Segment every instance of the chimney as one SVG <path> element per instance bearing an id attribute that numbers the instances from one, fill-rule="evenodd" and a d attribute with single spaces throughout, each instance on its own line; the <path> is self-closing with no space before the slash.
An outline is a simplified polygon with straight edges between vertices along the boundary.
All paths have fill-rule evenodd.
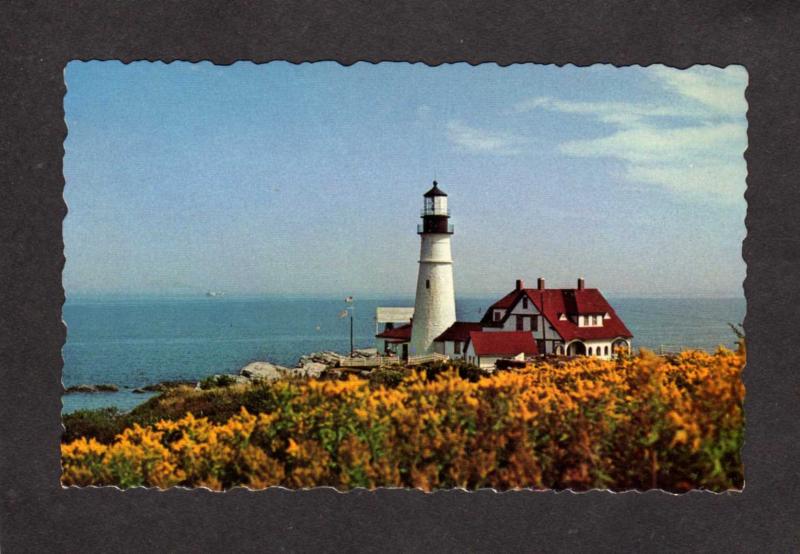
<path id="1" fill-rule="evenodd" d="M 540 277 L 539 277 L 537 281 L 537 288 L 540 290 L 544 290 L 545 288 L 545 282 L 544 278 Z"/>
<path id="2" fill-rule="evenodd" d="M 585 282 L 583 278 L 578 278 L 577 283 L 577 290 L 583 290 L 585 287 Z"/>
<path id="3" fill-rule="evenodd" d="M 519 279 L 517 279 L 516 282 L 516 290 L 522 290 L 524 285 L 523 281 Z"/>

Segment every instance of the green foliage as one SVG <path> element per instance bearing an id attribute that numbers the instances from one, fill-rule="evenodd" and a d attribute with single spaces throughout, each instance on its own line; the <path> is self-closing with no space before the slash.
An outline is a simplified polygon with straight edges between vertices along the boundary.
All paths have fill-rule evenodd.
<path id="1" fill-rule="evenodd" d="M 739 352 L 744 354 L 746 351 L 746 338 L 744 330 L 742 323 L 737 324 L 727 323 L 737 338 L 736 344 Z"/>
<path id="2" fill-rule="evenodd" d="M 389 388 L 395 388 L 403 381 L 407 374 L 407 372 L 400 366 L 393 366 L 395 367 L 378 368 L 370 372 L 368 379 L 372 387 L 376 387 L 383 386 Z"/>
<path id="3" fill-rule="evenodd" d="M 215 388 L 224 388 L 236 384 L 236 379 L 231 375 L 222 374 L 224 375 L 216 375 L 208 377 L 200 382 L 200 388 L 204 390 Z"/>
<path id="4" fill-rule="evenodd" d="M 477 366 L 462 359 L 454 359 L 447 361 L 438 361 L 421 364 L 418 369 L 424 371 L 427 380 L 435 380 L 438 376 L 451 370 L 455 370 L 461 378 L 471 382 L 475 382 L 482 377 L 489 374 Z"/>
<path id="5" fill-rule="evenodd" d="M 121 433 L 126 427 L 125 415 L 116 408 L 103 408 L 92 410 L 82 410 L 63 415 L 62 420 L 65 430 L 61 442 L 70 442 L 80 437 L 92 437 L 101 442 L 111 442 L 117 434 Z"/>

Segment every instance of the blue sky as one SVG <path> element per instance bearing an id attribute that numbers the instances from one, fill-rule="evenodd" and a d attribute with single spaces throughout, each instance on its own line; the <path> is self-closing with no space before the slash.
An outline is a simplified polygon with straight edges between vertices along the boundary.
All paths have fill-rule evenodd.
<path id="1" fill-rule="evenodd" d="M 745 231 L 746 72 L 742 67 L 674 69 L 515 65 L 510 67 L 389 63 L 342 66 L 333 62 L 214 65 L 207 63 L 71 62 L 66 69 L 65 115 L 68 127 L 64 164 L 69 213 L 64 222 L 65 256 L 64 284 L 68 295 L 97 293 L 178 294 L 221 290 L 231 294 L 411 296 L 415 288 L 419 239 L 415 232 L 423 195 L 435 176 L 449 196 L 453 224 L 454 273 L 457 295 L 489 295 L 509 291 L 516 278 L 546 277 L 549 286 L 573 286 L 577 275 L 612 296 L 741 296 L 745 269 L 740 250 Z"/>

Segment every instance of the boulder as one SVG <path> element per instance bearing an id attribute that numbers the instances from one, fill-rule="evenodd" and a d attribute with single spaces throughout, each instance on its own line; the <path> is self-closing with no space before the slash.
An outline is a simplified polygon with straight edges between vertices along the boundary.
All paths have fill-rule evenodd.
<path id="1" fill-rule="evenodd" d="M 377 348 L 364 348 L 362 349 L 356 349 L 352 352 L 354 357 L 370 358 L 377 356 Z"/>
<path id="2" fill-rule="evenodd" d="M 295 374 L 300 375 L 307 377 L 317 378 L 328 368 L 328 364 L 316 362 L 311 361 L 307 361 L 300 367 L 291 371 Z"/>
<path id="3" fill-rule="evenodd" d="M 275 380 L 280 378 L 291 370 L 288 368 L 267 362 L 261 361 L 257 361 L 249 364 L 240 370 L 240 375 L 252 381 L 257 380 Z"/>
<path id="4" fill-rule="evenodd" d="M 80 384 L 65 388 L 65 394 L 74 393 L 87 393 L 110 392 L 119 392 L 119 386 L 112 384 L 98 384 L 94 385 L 86 384 Z"/>
<path id="5" fill-rule="evenodd" d="M 306 355 L 301 356 L 298 361 L 297 366 L 299 369 L 311 363 L 322 364 L 328 367 L 334 367 L 338 365 L 341 355 L 331 351 L 324 351 L 322 352 L 316 352 Z"/>
<path id="6" fill-rule="evenodd" d="M 86 384 L 80 384 L 68 387 L 67 387 L 65 391 L 67 394 L 72 393 L 94 393 L 98 392 L 97 386 Z"/>
<path id="7" fill-rule="evenodd" d="M 324 380 L 338 380 L 342 378 L 343 373 L 339 369 L 331 368 L 327 368 L 320 374 L 319 379 Z"/>

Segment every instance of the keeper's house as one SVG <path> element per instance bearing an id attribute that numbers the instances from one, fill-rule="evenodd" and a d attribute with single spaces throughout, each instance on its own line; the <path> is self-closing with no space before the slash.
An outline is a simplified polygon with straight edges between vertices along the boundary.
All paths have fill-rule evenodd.
<path id="1" fill-rule="evenodd" d="M 497 359 L 522 359 L 538 355 L 588 356 L 609 359 L 618 348 L 630 350 L 633 336 L 599 290 L 585 287 L 584 279 L 578 279 L 576 289 L 546 289 L 544 279 L 539 278 L 536 288 L 526 288 L 520 279 L 513 290 L 490 306 L 480 322 L 455 322 L 434 339 L 433 346 L 435 352 L 454 358 L 461 358 L 485 367 L 492 366 Z M 392 353 L 405 360 L 408 356 L 414 320 L 397 327 L 389 328 L 376 335 L 379 352 Z"/>
<path id="2" fill-rule="evenodd" d="M 633 336 L 599 290 L 585 287 L 584 279 L 578 279 L 576 289 L 546 289 L 544 279 L 539 277 L 536 288 L 525 288 L 522 280 L 517 280 L 515 289 L 493 304 L 487 311 L 481 321 L 483 331 L 525 331 L 530 333 L 536 342 L 539 354 L 549 354 L 573 356 L 583 355 L 609 359 L 617 348 L 630 349 Z"/>

